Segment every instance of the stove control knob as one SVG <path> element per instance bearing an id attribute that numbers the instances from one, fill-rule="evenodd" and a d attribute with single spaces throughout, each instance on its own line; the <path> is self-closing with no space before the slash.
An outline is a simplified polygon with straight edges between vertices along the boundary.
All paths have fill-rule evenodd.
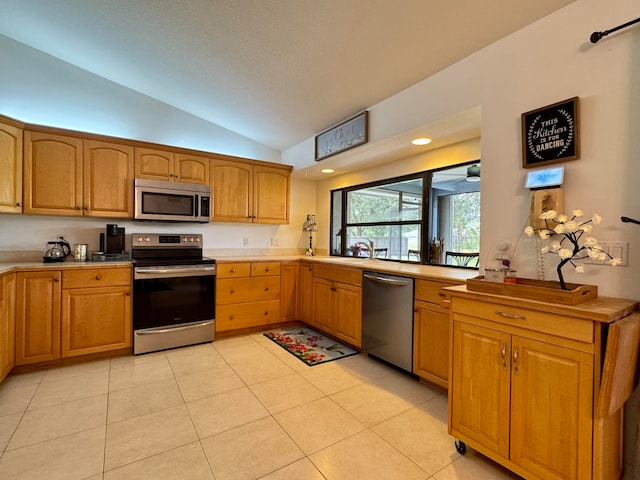
<path id="1" fill-rule="evenodd" d="M 188 242 L 188 238 L 187 237 L 183 237 L 183 241 L 182 239 L 183 242 Z"/>
<path id="2" fill-rule="evenodd" d="M 146 236 L 145 238 L 145 242 L 150 242 L 151 240 L 149 236 Z"/>
<path id="3" fill-rule="evenodd" d="M 143 239 L 142 238 L 141 236 L 138 236 L 136 239 L 137 242 L 140 243 L 141 243 Z"/>
<path id="4" fill-rule="evenodd" d="M 199 237 L 195 237 L 195 242 L 198 243 L 200 242 L 200 238 Z"/>
<path id="5" fill-rule="evenodd" d="M 192 244 L 194 242 L 194 238 L 192 237 L 190 237 L 189 240 Z"/>

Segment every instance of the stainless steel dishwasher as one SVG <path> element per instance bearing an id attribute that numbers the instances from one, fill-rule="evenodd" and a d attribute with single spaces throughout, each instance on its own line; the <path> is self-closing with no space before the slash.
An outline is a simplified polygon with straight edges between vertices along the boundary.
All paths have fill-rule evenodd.
<path id="1" fill-rule="evenodd" d="M 414 279 L 410 278 L 369 271 L 365 271 L 363 275 L 363 308 L 362 331 L 362 348 L 369 354 L 407 371 L 412 373 L 413 357 L 413 311 Z"/>

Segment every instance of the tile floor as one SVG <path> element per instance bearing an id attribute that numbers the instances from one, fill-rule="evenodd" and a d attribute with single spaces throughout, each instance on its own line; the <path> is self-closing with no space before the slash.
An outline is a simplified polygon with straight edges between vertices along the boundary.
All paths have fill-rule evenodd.
<path id="1" fill-rule="evenodd" d="M 218 340 L 213 343 L 133 357 L 118 357 L 11 375 L 0 385 L 0 479 L 75 479 L 102 480 L 125 479 L 306 480 L 377 479 L 392 480 L 515 479 L 519 478 L 471 450 L 464 456 L 458 455 L 446 428 L 447 411 L 446 396 L 363 354 L 310 368 L 260 334 Z"/>

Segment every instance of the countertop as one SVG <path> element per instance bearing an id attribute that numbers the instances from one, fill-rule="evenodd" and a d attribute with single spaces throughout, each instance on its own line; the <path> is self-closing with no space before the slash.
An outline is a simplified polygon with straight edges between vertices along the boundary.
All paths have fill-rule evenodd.
<path id="1" fill-rule="evenodd" d="M 305 261 L 315 263 L 321 263 L 364 270 L 371 270 L 391 274 L 410 277 L 445 281 L 450 280 L 462 282 L 479 275 L 478 270 L 471 269 L 457 268 L 394 262 L 382 260 L 373 260 L 362 258 L 326 256 L 285 255 L 275 256 L 238 256 L 216 257 L 217 263 L 263 261 Z M 66 262 L 52 263 L 22 261 L 6 262 L 0 262 L 0 274 L 16 271 L 26 271 L 48 269 L 90 268 L 129 267 L 132 263 L 127 261 L 101 262 L 77 262 L 69 258 Z"/>

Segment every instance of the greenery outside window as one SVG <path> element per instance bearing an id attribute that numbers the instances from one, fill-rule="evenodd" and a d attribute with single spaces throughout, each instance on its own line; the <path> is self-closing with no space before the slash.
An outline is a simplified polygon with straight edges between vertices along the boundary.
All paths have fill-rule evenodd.
<path id="1" fill-rule="evenodd" d="M 473 180 L 479 179 L 479 162 L 430 171 L 368 184 L 349 187 L 332 192 L 331 223 L 331 255 L 370 257 L 368 245 L 373 244 L 375 258 L 382 260 L 473 267 L 478 266 L 480 193 L 479 181 L 467 181 L 467 171 L 470 165 L 478 170 Z"/>

